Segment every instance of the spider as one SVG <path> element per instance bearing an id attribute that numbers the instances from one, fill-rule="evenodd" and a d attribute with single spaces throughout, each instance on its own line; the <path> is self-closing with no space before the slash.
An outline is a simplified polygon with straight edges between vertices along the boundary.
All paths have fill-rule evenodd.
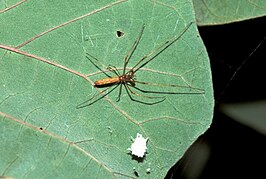
<path id="1" fill-rule="evenodd" d="M 151 52 L 140 59 L 130 70 L 126 71 L 128 63 L 130 59 L 137 47 L 142 36 L 143 32 L 145 28 L 145 24 L 144 23 L 136 39 L 131 48 L 125 57 L 124 62 L 122 74 L 120 74 L 119 70 L 115 66 L 111 65 L 108 66 L 107 69 L 116 75 L 113 77 L 109 75 L 96 64 L 93 60 L 99 63 L 98 59 L 87 53 L 86 57 L 93 65 L 104 73 L 108 77 L 103 79 L 98 80 L 94 82 L 94 87 L 99 88 L 106 88 L 86 101 L 78 105 L 77 108 L 82 108 L 86 106 L 89 106 L 93 104 L 106 96 L 119 87 L 118 95 L 116 101 L 120 101 L 121 96 L 123 87 L 123 85 L 130 99 L 133 101 L 144 104 L 149 105 L 157 104 L 163 102 L 166 98 L 163 96 L 150 96 L 138 93 L 132 89 L 134 89 L 142 93 L 148 93 L 171 94 L 203 94 L 204 90 L 196 88 L 189 86 L 182 86 L 170 84 L 161 84 L 146 82 L 138 81 L 135 77 L 135 73 L 154 59 L 161 53 L 174 43 L 189 29 L 193 22 L 188 24 L 178 36 L 167 41 Z M 179 87 L 183 87 L 193 89 L 198 91 L 196 92 L 185 93 L 175 92 L 168 92 L 150 91 L 141 89 L 136 86 L 137 83 L 142 84 L 155 86 L 156 85 L 162 86 Z M 152 102 L 148 102 L 136 99 L 132 96 L 141 96 L 145 98 L 154 99 L 154 98 L 159 99 Z M 112 89 L 108 91 L 111 87 Z M 105 65 L 101 64 L 102 65 L 106 67 Z"/>

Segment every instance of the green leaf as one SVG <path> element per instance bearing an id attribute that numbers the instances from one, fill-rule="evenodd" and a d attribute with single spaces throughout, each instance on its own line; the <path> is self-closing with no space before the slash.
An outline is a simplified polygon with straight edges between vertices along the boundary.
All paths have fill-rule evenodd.
<path id="1" fill-rule="evenodd" d="M 168 40 L 178 36 L 188 24 L 195 21 L 191 1 L 169 1 L 164 3 L 155 1 L 83 1 L 26 1 L 16 5 L 9 9 L 3 9 L 0 18 L 0 113 L 1 143 L 0 148 L 1 156 L 0 167 L 1 175 L 19 178 L 57 178 L 61 177 L 74 178 L 125 178 L 129 177 L 156 178 L 162 178 L 176 161 L 180 159 L 188 147 L 210 126 L 213 109 L 213 94 L 210 67 L 206 51 L 198 33 L 195 23 L 173 44 L 140 70 L 136 72 L 136 78 L 140 81 L 187 86 L 181 87 L 136 85 L 146 90 L 153 90 L 180 93 L 180 94 L 155 94 L 148 93 L 143 95 L 165 97 L 165 101 L 154 105 L 147 105 L 131 101 L 124 88 L 121 95 L 121 100 L 117 103 L 118 88 L 104 98 L 91 105 L 79 109 L 75 108 L 101 90 L 93 87 L 93 81 L 107 77 L 85 57 L 86 53 L 96 57 L 106 65 L 115 65 L 121 72 L 125 56 L 132 46 L 144 23 L 145 28 L 140 41 L 128 64 L 128 68 L 132 67 L 144 56 L 153 51 Z M 131 155 L 127 149 L 132 145 L 131 135 L 134 139 L 137 133 L 142 134 L 144 138 L 149 138 L 147 144 L 147 152 L 144 158 L 137 158 Z M 131 95 L 143 101 L 150 100 L 142 96 Z M 121 37 L 117 37 L 117 31 L 123 32 Z M 200 90 L 192 89 L 191 87 L 202 89 Z M 7 8 L 13 5 L 7 4 Z M 108 72 L 111 76 L 115 74 Z"/>
<path id="2" fill-rule="evenodd" d="M 235 22 L 254 18 L 264 16 L 266 15 L 266 1 L 264 0 L 244 0 L 240 1 L 228 0 L 218 0 L 220 1 L 212 0 L 193 0 L 193 2 L 196 14 L 197 24 L 200 25 L 207 25 L 222 24 Z"/>

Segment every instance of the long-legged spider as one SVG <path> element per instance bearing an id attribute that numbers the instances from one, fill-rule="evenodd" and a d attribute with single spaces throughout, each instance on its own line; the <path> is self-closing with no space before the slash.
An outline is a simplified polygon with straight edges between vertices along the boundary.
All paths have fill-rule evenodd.
<path id="1" fill-rule="evenodd" d="M 107 88 L 100 92 L 84 102 L 78 105 L 77 108 L 80 108 L 92 105 L 93 104 L 106 96 L 119 87 L 119 91 L 116 102 L 120 101 L 120 99 L 122 92 L 123 85 L 129 97 L 133 101 L 138 102 L 144 104 L 151 105 L 163 102 L 166 98 L 163 96 L 149 96 L 135 92 L 138 91 L 142 93 L 146 93 L 169 94 L 203 94 L 204 90 L 196 88 L 189 86 L 183 86 L 171 84 L 162 84 L 146 82 L 138 81 L 135 77 L 135 73 L 154 59 L 161 53 L 178 40 L 189 28 L 193 22 L 188 24 L 178 36 L 167 41 L 151 52 L 143 57 L 131 68 L 126 73 L 127 66 L 129 61 L 137 47 L 144 31 L 145 25 L 143 25 L 133 45 L 127 54 L 124 59 L 123 71 L 121 75 L 119 71 L 115 66 L 110 65 L 106 68 L 117 76 L 112 77 L 99 67 L 93 60 L 99 62 L 98 59 L 87 53 L 87 58 L 93 65 L 104 73 L 108 77 L 94 82 L 94 87 L 99 88 Z M 164 86 L 189 88 L 197 91 L 195 92 L 189 92 L 185 93 L 175 92 L 165 92 L 144 90 L 136 87 L 136 83 L 154 86 L 158 85 L 159 86 Z M 147 102 L 134 98 L 133 95 L 151 99 L 159 99 L 152 102 Z M 113 88 L 109 91 L 107 90 Z M 105 65 L 101 64 L 102 65 L 106 67 Z M 134 89 L 137 91 L 132 90 Z"/>

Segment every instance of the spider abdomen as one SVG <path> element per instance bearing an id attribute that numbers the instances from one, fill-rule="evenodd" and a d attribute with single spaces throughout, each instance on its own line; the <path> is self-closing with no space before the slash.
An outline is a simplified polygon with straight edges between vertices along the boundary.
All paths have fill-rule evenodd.
<path id="1" fill-rule="evenodd" d="M 102 87 L 111 86 L 115 84 L 120 83 L 120 78 L 118 77 L 114 77 L 110 78 L 106 78 L 99 80 L 95 81 L 94 84 L 95 87 Z"/>

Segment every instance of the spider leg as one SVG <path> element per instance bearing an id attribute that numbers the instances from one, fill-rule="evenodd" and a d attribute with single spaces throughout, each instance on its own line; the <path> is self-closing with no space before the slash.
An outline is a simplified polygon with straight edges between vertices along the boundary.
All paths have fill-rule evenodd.
<path id="1" fill-rule="evenodd" d="M 85 54 L 87 54 L 86 58 L 98 69 L 102 72 L 107 76 L 110 78 L 112 77 L 108 74 L 94 62 L 91 60 L 93 59 L 102 66 L 106 68 L 109 68 L 107 66 L 100 62 L 97 58 L 93 56 L 88 53 Z"/>
<path id="2" fill-rule="evenodd" d="M 136 49 L 141 38 L 145 27 L 145 24 L 143 24 L 141 31 L 140 31 L 138 36 L 134 43 L 133 44 L 131 48 L 127 54 L 124 59 L 124 63 L 123 74 L 125 74 L 125 71 L 128 63 L 135 50 Z"/>
<path id="3" fill-rule="evenodd" d="M 106 68 L 115 74 L 116 76 L 120 76 L 120 74 L 118 70 L 115 66 L 108 64 L 110 65 Z"/>
<path id="4" fill-rule="evenodd" d="M 109 94 L 119 86 L 120 85 L 116 85 L 116 86 L 111 89 L 111 90 L 106 93 L 105 92 L 113 86 L 111 86 L 109 87 L 96 94 L 92 97 L 84 102 L 76 106 L 76 109 L 78 109 L 86 107 L 91 105 L 95 103 L 103 98 Z M 103 94 L 104 93 L 106 94 Z M 89 104 L 86 104 L 87 103 Z"/>
<path id="5" fill-rule="evenodd" d="M 161 98 L 165 99 L 165 96 L 151 96 L 140 94 L 132 90 L 130 87 L 134 88 L 138 90 L 138 89 L 133 86 L 129 84 L 127 87 L 129 91 L 130 92 L 135 95 L 138 96 L 139 96 L 151 99 L 156 98 Z"/>
<path id="6" fill-rule="evenodd" d="M 134 86 L 134 88 L 144 93 L 152 93 L 169 94 L 204 94 L 205 92 L 205 90 L 202 90 L 202 89 L 190 86 L 186 86 L 171 84 L 152 83 L 148 82 L 143 82 L 135 80 L 135 83 L 137 83 L 153 86 L 160 86 L 164 87 L 164 86 L 176 88 L 182 88 L 193 90 L 192 92 L 169 92 L 171 91 L 166 92 L 160 91 L 144 90 Z"/>
<path id="7" fill-rule="evenodd" d="M 130 93 L 131 93 L 133 94 L 138 96 L 137 93 L 134 92 L 132 93 L 132 90 L 129 88 L 130 87 L 124 84 L 126 91 L 129 97 L 132 101 L 137 102 L 142 104 L 151 105 L 157 104 L 163 102 L 165 99 L 165 97 L 155 97 L 158 98 L 163 98 L 163 99 L 153 102 L 147 102 L 135 99 L 135 97 L 134 99 Z M 155 98 L 153 97 L 149 96 L 151 97 L 145 96 L 148 98 Z"/>
<path id="8" fill-rule="evenodd" d="M 120 82 L 120 86 L 119 91 L 116 101 L 117 102 L 121 101 L 120 100 L 121 95 L 122 91 L 122 84 Z"/>
<path id="9" fill-rule="evenodd" d="M 194 22 L 190 22 L 182 31 L 178 36 L 166 41 L 166 42 L 161 45 L 157 48 L 148 54 L 146 55 L 135 64 L 132 69 L 136 69 L 134 70 L 135 72 L 137 71 L 141 68 L 143 67 L 164 51 L 174 43 L 180 39 L 183 35 L 190 27 L 193 23 Z M 142 64 L 140 63 L 145 62 Z M 144 60 L 147 59 L 146 61 Z M 138 66 L 139 65 L 141 66 Z"/>

